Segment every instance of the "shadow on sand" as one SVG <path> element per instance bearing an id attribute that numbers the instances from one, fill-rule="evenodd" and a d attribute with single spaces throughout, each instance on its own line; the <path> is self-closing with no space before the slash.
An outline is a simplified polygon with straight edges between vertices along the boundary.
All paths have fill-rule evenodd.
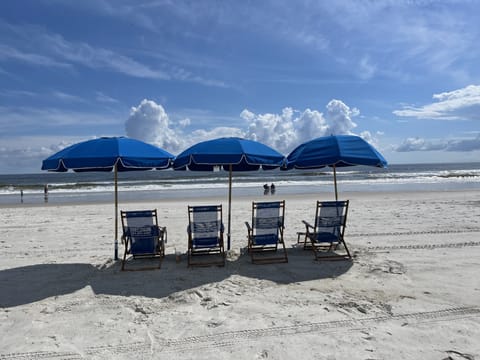
<path id="1" fill-rule="evenodd" d="M 278 284 L 287 284 L 336 277 L 347 272 L 352 266 L 352 261 L 327 261 L 319 263 L 313 260 L 312 252 L 296 249 L 289 249 L 289 263 L 258 265 L 251 264 L 249 256 L 243 255 L 234 259 L 228 260 L 225 267 L 211 267 L 187 268 L 185 258 L 181 263 L 176 263 L 174 255 L 167 255 L 160 270 L 120 272 L 120 263 L 114 263 L 98 267 L 85 263 L 41 264 L 15 268 L 0 271 L 0 307 L 11 307 L 35 302 L 49 297 L 70 294 L 87 286 L 91 287 L 95 294 L 127 296 L 131 295 L 158 298 L 166 297 L 177 292 L 194 288 L 203 285 L 219 282 L 235 275 L 261 280 L 271 281 Z"/>

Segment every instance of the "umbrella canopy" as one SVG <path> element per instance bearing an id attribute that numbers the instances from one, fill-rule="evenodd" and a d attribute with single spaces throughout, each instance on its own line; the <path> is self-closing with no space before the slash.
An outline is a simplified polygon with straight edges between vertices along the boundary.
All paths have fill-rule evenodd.
<path id="1" fill-rule="evenodd" d="M 284 156 L 280 153 L 266 145 L 256 141 L 234 137 L 225 137 L 201 142 L 194 145 L 184 151 L 176 157 L 173 165 L 176 170 L 211 171 L 216 167 L 223 167 L 223 169 L 229 171 L 229 197 L 228 218 L 227 249 L 230 249 L 231 233 L 231 207 L 232 171 L 248 171 L 257 170 L 261 167 L 266 170 L 281 167 L 284 161 Z"/>
<path id="2" fill-rule="evenodd" d="M 334 171 L 335 197 L 338 201 L 337 183 L 336 178 L 336 167 L 363 165 L 383 168 L 387 166 L 387 162 L 383 156 L 370 144 L 359 136 L 349 135 L 332 135 L 311 140 L 300 145 L 290 153 L 287 157 L 285 165 L 287 169 L 295 168 L 300 169 L 311 169 L 320 168 L 328 166 L 332 167 Z"/>
<path id="3" fill-rule="evenodd" d="M 42 161 L 42 170 L 65 172 L 70 169 L 76 172 L 99 171 L 110 171 L 114 170 L 115 200 L 115 259 L 118 259 L 118 185 L 117 171 L 150 170 L 154 168 L 159 169 L 165 169 L 171 166 L 175 156 L 164 150 L 141 141 L 124 137 L 103 137 L 82 142 L 72 145 L 60 151 Z"/>
<path id="4" fill-rule="evenodd" d="M 225 137 L 201 142 L 194 145 L 184 151 L 176 157 L 174 164 L 175 169 L 187 168 L 196 171 L 211 171 L 217 166 L 221 166 L 227 171 L 231 165 L 233 171 L 248 171 L 257 170 L 261 167 L 268 169 L 278 168 L 283 164 L 284 156 L 270 147 L 257 141 L 234 137 Z"/>
<path id="5" fill-rule="evenodd" d="M 124 137 L 104 137 L 82 142 L 72 145 L 62 150 L 51 156 L 42 162 L 42 170 L 65 172 L 70 169 L 76 171 L 112 171 L 116 165 L 118 171 L 145 170 L 154 168 L 163 169 L 170 166 L 174 156 L 166 151 L 154 146 L 141 141 Z"/>

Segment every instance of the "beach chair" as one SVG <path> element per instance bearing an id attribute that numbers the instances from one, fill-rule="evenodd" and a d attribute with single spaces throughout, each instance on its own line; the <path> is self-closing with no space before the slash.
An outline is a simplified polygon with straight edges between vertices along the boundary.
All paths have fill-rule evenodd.
<path id="1" fill-rule="evenodd" d="M 188 262 L 188 266 L 207 266 L 214 265 L 225 266 L 224 233 L 224 228 L 222 214 L 222 205 L 212 205 L 210 206 L 188 206 L 189 225 L 187 229 L 188 235 L 188 250 L 187 254 Z"/>
<path id="2" fill-rule="evenodd" d="M 158 266 L 127 269 L 130 270 L 143 270 L 161 268 L 161 263 L 165 255 L 165 244 L 167 241 L 167 234 L 166 227 L 161 227 L 158 225 L 157 210 L 153 210 L 125 211 L 121 211 L 122 228 L 123 228 L 122 242 L 124 243 L 125 250 L 122 263 L 122 270 L 126 270 L 127 255 L 131 255 L 132 259 L 143 258 L 159 258 Z"/>
<path id="3" fill-rule="evenodd" d="M 304 249 L 312 248 L 316 260 L 332 260 L 351 259 L 351 255 L 347 246 L 344 240 L 344 235 L 346 224 L 349 201 L 329 201 L 325 202 L 317 201 L 316 208 L 315 225 L 313 226 L 304 220 L 305 228 Z M 308 240 L 310 244 L 306 244 Z"/>
<path id="4" fill-rule="evenodd" d="M 273 202 L 252 202 L 252 224 L 245 222 L 248 233 L 248 251 L 251 257 L 253 263 L 260 264 L 282 262 L 288 262 L 288 258 L 283 238 L 284 226 L 285 200 Z M 279 245 L 282 248 L 279 250 Z"/>

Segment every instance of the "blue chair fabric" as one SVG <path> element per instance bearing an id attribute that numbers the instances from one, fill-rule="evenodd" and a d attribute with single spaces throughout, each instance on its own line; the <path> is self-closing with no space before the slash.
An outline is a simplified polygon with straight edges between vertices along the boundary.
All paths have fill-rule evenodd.
<path id="1" fill-rule="evenodd" d="M 121 215 L 123 232 L 122 238 L 125 247 L 124 256 L 122 262 L 122 270 L 126 270 L 127 255 L 131 255 L 133 259 L 140 258 L 155 257 L 159 257 L 159 264 L 155 268 L 161 268 L 161 262 L 165 255 L 165 244 L 167 240 L 167 234 L 166 227 L 160 227 L 158 224 L 157 209 L 152 210 L 121 211 Z M 153 267 L 143 267 L 142 269 L 150 269 Z"/>
<path id="2" fill-rule="evenodd" d="M 344 235 L 346 226 L 349 201 L 317 201 L 316 206 L 315 224 L 313 226 L 303 219 L 305 227 L 305 232 L 304 249 L 311 248 L 315 255 L 315 260 L 340 259 L 351 259 L 351 255 L 344 239 Z M 346 253 L 342 254 L 339 250 L 342 245 Z"/>
<path id="3" fill-rule="evenodd" d="M 263 263 L 288 262 L 288 258 L 283 237 L 284 229 L 285 205 L 285 200 L 280 201 L 268 202 L 252 202 L 252 219 L 251 223 L 245 222 L 248 233 L 248 251 L 251 257 L 253 263 Z M 277 253 L 279 245 L 281 246 L 280 255 Z"/>
<path id="4" fill-rule="evenodd" d="M 187 229 L 188 237 L 188 266 L 203 266 L 216 265 L 225 266 L 224 231 L 222 205 L 209 205 L 207 206 L 188 206 L 189 224 Z M 202 259 L 198 258 L 202 255 Z"/>

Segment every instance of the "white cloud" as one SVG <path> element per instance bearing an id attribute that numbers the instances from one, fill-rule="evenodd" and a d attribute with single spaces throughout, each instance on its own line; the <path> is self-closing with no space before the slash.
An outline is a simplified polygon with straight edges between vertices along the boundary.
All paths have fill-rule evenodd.
<path id="1" fill-rule="evenodd" d="M 78 96 L 62 92 L 58 91 L 53 91 L 52 94 L 53 97 L 59 100 L 66 102 L 78 102 L 82 103 L 86 101 L 82 98 Z"/>
<path id="2" fill-rule="evenodd" d="M 394 148 L 395 151 L 400 152 L 425 151 L 436 151 L 459 152 L 463 152 L 480 151 L 480 133 L 476 138 L 470 139 L 439 140 L 435 141 L 427 140 L 419 137 L 405 139 L 402 143 Z"/>
<path id="3" fill-rule="evenodd" d="M 186 138 L 187 146 L 193 145 L 195 143 L 211 139 L 222 137 L 244 137 L 244 133 L 241 129 L 232 127 L 217 127 L 210 130 L 206 130 L 202 129 L 193 131 L 191 135 Z"/>
<path id="4" fill-rule="evenodd" d="M 125 123 L 126 135 L 151 143 L 177 154 L 194 143 L 220 137 L 238 136 L 253 139 L 265 143 L 286 154 L 299 144 L 316 137 L 334 134 L 353 134 L 356 124 L 352 119 L 360 113 L 357 109 L 351 108 L 340 100 L 332 100 L 327 105 L 325 115 L 318 110 L 308 109 L 301 111 L 286 106 L 280 113 L 256 114 L 246 109 L 238 116 L 244 120 L 244 126 L 235 127 L 229 126 L 215 126 L 211 128 L 205 128 L 202 122 L 195 124 L 195 117 L 172 121 L 163 106 L 145 98 L 138 106 L 132 108 L 129 116 Z M 0 158 L 4 171 L 13 173 L 20 169 L 31 169 L 38 170 L 42 159 L 70 144 L 86 140 L 85 137 L 78 136 L 74 138 L 65 136 L 62 142 L 58 141 L 59 135 L 36 135 L 1 139 Z M 392 149 L 398 153 L 415 151 L 419 152 L 436 151 L 473 153 L 480 150 L 480 133 L 474 139 L 455 139 L 431 141 L 420 138 L 410 138 Z M 16 114 L 15 119 L 22 120 L 23 127 L 29 125 L 27 118 L 41 119 L 41 123 L 45 122 L 52 126 L 68 126 L 71 122 L 66 114 L 55 111 L 46 113 L 30 110 L 24 114 Z M 382 136 L 381 132 L 373 134 L 369 131 L 362 131 L 359 135 L 377 147 L 377 136 Z M 72 122 L 82 121 L 98 122 L 100 118 L 92 119 L 91 114 L 80 116 L 73 114 L 76 120 Z M 18 124 L 9 117 L 9 123 Z M 438 94 L 442 99 L 450 96 Z M 8 125 L 1 123 L 0 129 Z M 200 124 L 204 128 L 194 128 Z M 0 108 L 0 112 L 6 108 Z"/>
<path id="5" fill-rule="evenodd" d="M 333 99 L 326 106 L 327 109 L 326 116 L 317 110 L 307 109 L 301 112 L 288 107 L 283 109 L 282 114 L 255 114 L 248 110 L 244 110 L 241 114 L 248 126 L 246 137 L 265 143 L 284 153 L 291 151 L 294 147 L 304 142 L 317 137 L 335 134 L 351 134 L 356 125 L 351 119 L 359 114 L 358 110 L 354 108 L 352 109 L 341 101 Z"/>
<path id="6" fill-rule="evenodd" d="M 99 91 L 97 91 L 96 94 L 96 99 L 98 102 L 107 103 L 119 103 L 119 101 L 118 100 L 107 95 Z"/>
<path id="7" fill-rule="evenodd" d="M 157 145 L 171 152 L 176 153 L 195 143 L 219 137 L 239 136 L 262 142 L 271 146 L 281 152 L 286 153 L 301 143 L 316 137 L 333 134 L 349 134 L 356 125 L 351 119 L 359 113 L 357 109 L 351 109 L 340 100 L 331 100 L 327 106 L 327 116 L 316 110 L 307 109 L 301 112 L 289 107 L 284 108 L 280 114 L 267 113 L 263 114 L 256 114 L 246 109 L 241 112 L 240 117 L 245 123 L 245 127 L 231 127 L 219 126 L 209 129 L 190 129 L 196 125 L 188 117 L 175 123 L 171 121 L 165 109 L 154 101 L 145 99 L 136 107 L 132 107 L 130 115 L 126 122 L 126 132 L 127 136 Z M 366 132 L 362 135 L 373 139 L 370 133 Z"/>
<path id="8" fill-rule="evenodd" d="M 175 123 L 171 121 L 163 106 L 151 100 L 144 99 L 137 107 L 132 107 L 129 118 L 127 120 L 125 126 L 127 136 L 141 140 L 158 146 L 175 154 L 180 152 L 189 146 L 195 143 L 219 137 L 229 137 L 234 136 L 243 137 L 244 133 L 241 129 L 232 127 L 219 126 L 212 129 L 188 129 L 192 124 L 191 119 L 185 118 Z"/>
<path id="9" fill-rule="evenodd" d="M 441 93 L 433 95 L 433 99 L 438 101 L 433 103 L 418 107 L 406 106 L 402 109 L 393 111 L 393 114 L 403 117 L 412 117 L 420 119 L 451 120 L 480 120 L 480 85 L 470 85 L 466 87 L 448 92 Z"/>
<path id="10" fill-rule="evenodd" d="M 453 140 L 449 141 L 446 150 L 452 152 L 467 152 L 480 150 L 480 133 L 476 138 L 472 139 L 463 139 Z"/>
<path id="11" fill-rule="evenodd" d="M 23 51 L 9 46 L 4 45 L 0 45 L 0 59 L 8 60 L 10 59 L 27 63 L 34 65 L 40 66 L 51 67 L 70 67 L 70 65 L 64 62 L 60 62 L 49 56 L 41 55 Z"/>
<path id="12" fill-rule="evenodd" d="M 142 50 L 135 51 L 136 58 L 103 47 L 95 46 L 85 42 L 70 41 L 60 34 L 49 32 L 42 27 L 30 25 L 12 25 L 0 20 L 0 31 L 9 37 L 10 44 L 0 44 L 0 60 L 13 60 L 35 66 L 54 67 L 62 67 L 72 69 L 79 65 L 96 70 L 104 70 L 118 73 L 138 78 L 165 80 L 175 80 L 183 82 L 197 83 L 206 86 L 224 88 L 228 86 L 223 81 L 205 77 L 179 66 L 175 64 L 175 60 L 168 56 L 164 56 L 164 61 L 160 62 L 156 60 L 150 66 L 145 56 L 156 58 L 157 53 L 165 50 L 160 50 L 151 51 L 152 55 Z"/>
<path id="13" fill-rule="evenodd" d="M 142 78 L 165 79 L 170 79 L 169 75 L 162 71 L 157 69 L 153 69 L 133 59 L 107 49 L 92 46 L 85 43 L 76 43 L 67 41 L 60 35 L 43 32 L 38 37 L 44 50 L 46 50 L 58 57 L 64 58 L 65 60 L 95 69 L 105 69 L 125 74 L 130 76 Z"/>
<path id="14" fill-rule="evenodd" d="M 184 136 L 180 129 L 171 128 L 168 115 L 162 106 L 150 100 L 144 99 L 139 106 L 131 108 L 130 115 L 126 122 L 125 127 L 127 136 L 150 143 L 155 144 L 160 147 L 172 152 L 176 152 L 184 146 Z"/>
<path id="15" fill-rule="evenodd" d="M 284 150 L 285 148 L 290 147 L 295 140 L 296 136 L 293 126 L 293 109 L 289 108 L 284 108 L 282 114 L 254 114 L 247 110 L 242 111 L 240 115 L 245 121 L 248 126 L 246 137 L 253 140 L 263 142 L 271 146 L 280 151 Z"/>
<path id="16" fill-rule="evenodd" d="M 377 69 L 376 65 L 372 64 L 371 60 L 368 56 L 364 56 L 359 63 L 358 76 L 360 79 L 367 80 L 373 78 L 377 71 Z"/>
<path id="17" fill-rule="evenodd" d="M 58 136 L 42 136 L 36 135 L 34 136 L 23 136 L 12 138 L 2 138 L 0 149 L 0 162 L 2 165 L 0 170 L 4 173 L 14 174 L 15 173 L 36 172 L 40 171 L 42 161 L 54 153 L 76 142 L 87 140 L 85 137 L 65 137 L 65 140 L 58 142 Z"/>
<path id="18" fill-rule="evenodd" d="M 353 121 L 352 118 L 359 115 L 359 110 L 355 108 L 351 109 L 346 104 L 339 100 L 333 100 L 330 101 L 327 105 L 327 119 L 330 125 L 328 130 L 333 134 L 347 134 L 351 133 L 351 130 L 357 126 Z"/>
<path id="19" fill-rule="evenodd" d="M 179 123 L 180 126 L 186 128 L 184 127 L 188 127 L 191 123 L 191 120 L 188 118 L 187 118 L 180 120 Z"/>

